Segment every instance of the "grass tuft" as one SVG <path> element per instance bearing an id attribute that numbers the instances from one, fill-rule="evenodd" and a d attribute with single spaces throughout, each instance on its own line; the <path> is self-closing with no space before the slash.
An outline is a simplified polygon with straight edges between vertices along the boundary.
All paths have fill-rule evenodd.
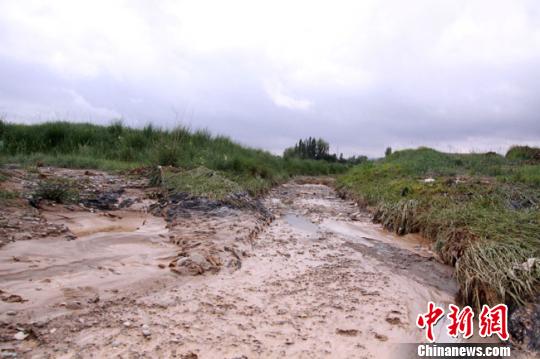
<path id="1" fill-rule="evenodd" d="M 55 179 L 50 179 L 39 181 L 35 190 L 32 194 L 32 197 L 37 200 L 43 199 L 65 204 L 70 203 L 76 203 L 79 198 L 79 192 L 74 182 L 63 178 L 53 178 Z"/>

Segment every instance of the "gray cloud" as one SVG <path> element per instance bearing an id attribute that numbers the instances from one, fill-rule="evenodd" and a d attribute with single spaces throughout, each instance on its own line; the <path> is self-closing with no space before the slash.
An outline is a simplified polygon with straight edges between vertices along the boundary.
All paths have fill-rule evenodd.
<path id="1" fill-rule="evenodd" d="M 294 2 L 276 1 L 255 5 L 248 1 L 214 2 L 210 1 L 188 2 L 162 1 L 159 6 L 147 1 L 130 2 L 116 1 L 39 3 L 7 2 L 0 4 L 0 110 L 12 121 L 34 122 L 58 118 L 103 123 L 121 116 L 128 125 L 141 126 L 150 122 L 166 127 L 182 124 L 230 136 L 244 144 L 264 148 L 278 153 L 302 136 L 322 136 L 334 144 L 334 149 L 350 154 L 381 155 L 387 145 L 397 148 L 425 145 L 453 151 L 488 150 L 503 151 L 514 142 L 540 145 L 540 5 L 535 1 L 440 1 L 434 9 L 432 1 L 418 0 L 407 2 L 389 0 L 381 1 Z"/>

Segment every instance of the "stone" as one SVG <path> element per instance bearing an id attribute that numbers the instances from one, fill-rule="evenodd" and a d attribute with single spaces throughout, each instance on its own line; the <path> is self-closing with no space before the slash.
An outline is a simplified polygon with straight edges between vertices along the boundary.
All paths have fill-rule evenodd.
<path id="1" fill-rule="evenodd" d="M 28 336 L 29 335 L 22 331 L 17 332 L 14 336 L 14 340 L 15 339 L 19 341 L 26 339 Z"/>
<path id="2" fill-rule="evenodd" d="M 151 333 L 148 325 L 144 324 L 141 328 L 143 336 L 146 337 L 150 337 L 151 335 Z"/>

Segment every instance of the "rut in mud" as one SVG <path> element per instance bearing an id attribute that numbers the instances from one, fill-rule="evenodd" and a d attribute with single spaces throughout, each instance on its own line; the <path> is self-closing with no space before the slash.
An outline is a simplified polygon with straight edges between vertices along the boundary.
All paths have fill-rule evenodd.
<path id="1" fill-rule="evenodd" d="M 0 250 L 2 290 L 22 296 L 23 302 L 0 301 L 1 319 L 10 330 L 24 329 L 29 336 L 23 341 L 5 340 L 1 347 L 3 352 L 17 352 L 23 356 L 152 358 L 159 357 L 212 358 L 267 358 L 300 357 L 369 358 L 392 357 L 402 348 L 393 344 L 422 341 L 423 333 L 413 326 L 417 314 L 424 311 L 427 300 L 443 304 L 453 302 L 457 290 L 450 268 L 439 263 L 420 237 L 413 236 L 397 237 L 382 230 L 352 203 L 340 199 L 330 187 L 317 184 L 291 183 L 277 187 L 263 202 L 275 218 L 267 227 L 250 212 L 235 212 L 231 209 L 218 209 L 218 215 L 197 218 L 195 213 L 166 226 L 163 218 L 147 214 L 143 217 L 124 213 L 121 221 L 101 217 L 102 228 L 86 216 L 60 214 L 70 230 L 84 235 L 74 241 L 49 239 L 11 243 Z M 222 264 L 217 274 L 176 273 L 167 269 L 164 264 L 176 262 L 178 247 L 169 240 L 174 233 L 181 233 L 182 259 L 198 248 L 216 249 L 234 233 L 242 231 L 256 236 L 243 241 L 232 265 Z M 444 341 L 444 323 L 439 323 L 437 337 Z M 221 233 L 211 246 L 203 241 Z M 107 221 L 115 222 L 117 227 L 107 227 Z M 243 227 L 234 227 L 239 223 L 249 223 Z M 51 221 L 59 215 L 49 214 Z"/>

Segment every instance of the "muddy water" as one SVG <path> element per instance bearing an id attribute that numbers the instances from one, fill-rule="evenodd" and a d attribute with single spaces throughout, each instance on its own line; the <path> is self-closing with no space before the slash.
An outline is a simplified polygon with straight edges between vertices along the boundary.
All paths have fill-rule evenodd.
<path id="1" fill-rule="evenodd" d="M 255 238 L 250 251 L 245 253 L 239 270 L 200 276 L 177 276 L 157 266 L 176 252 L 175 247 L 166 240 L 167 231 L 161 219 L 144 215 L 124 214 L 117 218 L 64 213 L 50 215 L 49 219 L 61 221 L 84 236 L 72 242 L 36 241 L 18 242 L 0 249 L 0 275 L 3 289 L 20 295 L 29 301 L 22 303 L 0 303 L 0 311 L 17 310 L 15 320 L 47 318 L 42 325 L 46 334 L 39 340 L 25 340 L 16 348 L 21 352 L 58 357 L 179 357 L 220 358 L 385 358 L 404 357 L 401 344 L 424 341 L 424 334 L 414 324 L 418 314 L 425 311 L 428 300 L 443 306 L 453 302 L 457 288 L 450 268 L 438 262 L 423 239 L 415 236 L 396 237 L 370 222 L 369 217 L 350 202 L 342 200 L 328 186 L 290 183 L 273 190 L 264 203 L 277 218 Z M 454 340 L 445 336 L 444 322 L 436 328 L 436 337 L 442 342 Z M 223 218 L 207 219 L 204 223 L 227 226 Z M 100 304 L 90 304 L 96 294 L 103 298 Z M 246 220 L 235 216 L 234 221 Z"/>
<path id="2" fill-rule="evenodd" d="M 14 242 L 4 247 L 0 252 L 0 277 L 2 281 L 2 290 L 19 295 L 26 301 L 22 303 L 0 303 L 0 308 L 5 312 L 11 310 L 24 311 L 27 318 L 34 320 L 40 320 L 66 312 L 66 309 L 84 306 L 90 301 L 109 297 L 108 292 L 128 287 L 145 286 L 146 280 L 166 274 L 155 263 L 165 263 L 176 248 L 164 239 L 167 232 L 164 220 L 141 212 L 116 211 L 113 216 L 88 212 L 44 212 L 49 221 L 63 223 L 78 236 L 77 240 L 67 241 L 63 239 L 43 239 Z"/>

